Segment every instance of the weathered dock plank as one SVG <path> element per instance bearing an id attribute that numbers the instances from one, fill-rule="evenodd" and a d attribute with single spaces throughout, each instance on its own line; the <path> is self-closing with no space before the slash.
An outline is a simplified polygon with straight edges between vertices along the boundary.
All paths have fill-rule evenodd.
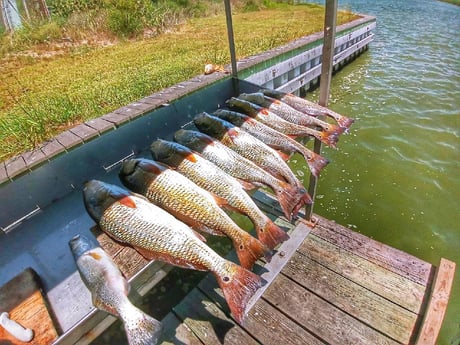
<path id="1" fill-rule="evenodd" d="M 163 334 L 163 338 L 168 340 L 161 341 L 161 345 L 181 344 L 194 345 L 201 345 L 203 344 L 194 334 L 189 327 L 182 323 L 180 319 L 173 313 L 169 313 L 163 320 L 164 324 L 168 325 L 168 327 Z"/>
<path id="2" fill-rule="evenodd" d="M 307 257 L 354 282 L 415 313 L 419 313 L 425 293 L 425 287 L 374 264 L 344 249 L 334 245 L 312 234 L 304 241 L 298 250 Z"/>
<path id="3" fill-rule="evenodd" d="M 394 248 L 369 238 L 355 231 L 351 231 L 347 228 L 323 217 L 315 215 L 318 220 L 318 226 L 313 229 L 313 233 L 317 236 L 354 253 L 389 270 L 406 277 L 418 283 L 425 285 L 431 279 L 432 269 L 432 265 L 418 258 Z"/>
<path id="4" fill-rule="evenodd" d="M 404 344 L 408 343 L 417 319 L 417 314 L 407 310 L 363 287 L 311 260 L 301 253 L 294 255 L 283 270 L 283 273 L 288 277 L 305 288 L 332 304 L 341 310 L 373 328 Z"/>
<path id="5" fill-rule="evenodd" d="M 385 344 L 398 344 L 397 342 L 369 327 L 329 303 L 291 280 L 284 275 L 280 275 L 270 286 L 265 293 L 263 298 L 273 305 L 283 313 L 305 327 L 328 344 L 348 344 L 352 345 Z"/>

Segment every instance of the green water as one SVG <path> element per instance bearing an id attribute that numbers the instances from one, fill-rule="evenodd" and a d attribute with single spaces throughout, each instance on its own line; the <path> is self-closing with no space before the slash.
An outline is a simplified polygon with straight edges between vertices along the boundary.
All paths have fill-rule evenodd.
<path id="1" fill-rule="evenodd" d="M 349 134 L 340 138 L 337 150 L 323 148 L 323 154 L 332 161 L 321 175 L 314 212 L 379 241 L 414 255 L 436 265 L 442 256 L 460 264 L 460 173 L 459 169 L 460 153 L 459 131 L 460 125 L 460 7 L 436 1 L 375 1 L 352 0 L 338 3 L 356 12 L 372 14 L 377 17 L 376 38 L 368 51 L 334 76 L 331 87 L 330 107 L 338 112 L 357 119 Z M 460 274 L 457 270 L 450 303 L 438 343 L 460 345 Z M 306 169 L 300 158 L 293 168 L 301 175 Z M 308 99 L 318 101 L 318 90 L 307 95 Z"/>

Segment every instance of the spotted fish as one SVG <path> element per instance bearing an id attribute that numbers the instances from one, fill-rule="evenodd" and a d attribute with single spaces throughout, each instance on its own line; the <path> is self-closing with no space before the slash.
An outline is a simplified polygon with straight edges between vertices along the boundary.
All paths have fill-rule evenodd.
<path id="1" fill-rule="evenodd" d="M 278 131 L 244 114 L 229 110 L 219 109 L 212 114 L 241 128 L 257 138 L 274 149 L 289 153 L 298 152 L 305 158 L 311 172 L 314 176 L 318 177 L 320 172 L 329 162 L 327 159 L 310 150 L 297 141 Z"/>
<path id="2" fill-rule="evenodd" d="M 184 175 L 201 187 L 226 200 L 232 208 L 248 216 L 254 224 L 259 240 L 273 250 L 280 243 L 288 239 L 288 235 L 275 224 L 260 210 L 251 198 L 244 190 L 239 182 L 234 178 L 226 173 L 220 168 L 197 153 L 182 145 L 174 142 L 158 139 L 151 144 L 150 149 L 153 158 L 158 161 L 162 162 Z"/>
<path id="3" fill-rule="evenodd" d="M 144 195 L 152 202 L 164 209 L 192 227 L 218 235 L 227 235 L 232 241 L 239 260 L 242 266 L 250 269 L 257 260 L 263 256 L 270 262 L 272 251 L 258 240 L 242 229 L 220 208 L 218 203 L 224 203 L 180 173 L 168 168 L 162 164 L 151 160 L 143 159 L 130 159 L 123 162 L 119 174 L 120 179 L 125 186 L 134 192 Z"/>
<path id="4" fill-rule="evenodd" d="M 262 278 L 248 270 L 221 257 L 202 241 L 192 229 L 166 211 L 150 202 L 144 197 L 132 193 L 122 188 L 96 180 L 92 180 L 86 183 L 83 192 L 84 203 L 88 213 L 99 225 L 102 230 L 116 240 L 134 247 L 148 259 L 160 260 L 180 267 L 212 272 L 222 290 L 230 310 L 236 321 L 241 324 L 247 311 L 247 305 L 258 289 L 266 283 Z"/>
<path id="5" fill-rule="evenodd" d="M 303 205 L 302 200 L 305 194 L 299 193 L 298 187 L 293 187 L 286 182 L 276 178 L 249 160 L 243 157 L 223 144 L 209 136 L 198 131 L 180 129 L 174 133 L 174 140 L 179 143 L 203 155 L 204 157 L 218 166 L 227 173 L 238 179 L 260 186 L 267 186 L 274 191 L 282 209 L 284 214 L 288 220 L 292 219 Z"/>
<path id="6" fill-rule="evenodd" d="M 338 134 L 326 132 L 316 130 L 312 128 L 300 125 L 287 121 L 268 109 L 251 102 L 238 98 L 233 97 L 226 102 L 228 106 L 233 109 L 237 109 L 243 112 L 247 115 L 282 133 L 292 137 L 304 137 L 308 136 L 316 138 L 327 145 L 335 148 L 338 140 Z"/>
<path id="7" fill-rule="evenodd" d="M 354 123 L 354 119 L 344 116 L 318 104 L 290 93 L 285 93 L 280 91 L 268 89 L 264 89 L 260 91 L 265 95 L 270 97 L 275 98 L 287 104 L 297 110 L 307 115 L 312 116 L 327 116 L 333 118 L 338 124 L 338 125 L 346 130 Z"/>
<path id="8" fill-rule="evenodd" d="M 85 237 L 78 234 L 68 242 L 77 265 L 78 270 L 84 283 L 91 292 L 93 305 L 97 308 L 107 312 L 121 319 L 130 345 L 150 345 L 157 344 L 160 338 L 162 331 L 162 324 L 133 305 L 128 298 L 129 284 L 124 277 L 116 265 L 103 249 L 93 244 Z"/>

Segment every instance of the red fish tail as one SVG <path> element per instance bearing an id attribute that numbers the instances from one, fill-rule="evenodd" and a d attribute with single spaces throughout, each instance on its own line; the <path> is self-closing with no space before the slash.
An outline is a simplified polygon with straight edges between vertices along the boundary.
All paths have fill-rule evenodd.
<path id="1" fill-rule="evenodd" d="M 273 255 L 272 251 L 260 241 L 247 233 L 246 234 L 239 243 L 234 242 L 234 247 L 238 257 L 241 266 L 247 269 L 251 269 L 256 261 L 263 256 L 264 256 L 269 263 Z"/>
<path id="2" fill-rule="evenodd" d="M 237 265 L 227 261 L 228 268 L 227 273 L 222 276 L 215 274 L 219 285 L 222 290 L 231 313 L 235 320 L 241 325 L 246 314 L 248 303 L 259 288 L 265 285 L 266 281 L 254 273 Z"/>
<path id="3" fill-rule="evenodd" d="M 276 191 L 277 198 L 280 205 L 286 218 L 291 221 L 293 215 L 295 216 L 294 210 L 296 209 L 298 203 L 302 201 L 308 193 L 306 193 L 305 189 L 297 186 L 293 186 L 286 183 L 282 182 L 283 188 Z"/>
<path id="4" fill-rule="evenodd" d="M 302 152 L 302 153 L 307 163 L 312 174 L 316 177 L 318 177 L 320 172 L 329 162 L 329 160 L 316 153 L 312 151 L 306 151 L 306 150 Z"/>
<path id="5" fill-rule="evenodd" d="M 344 130 L 347 131 L 354 122 L 354 119 L 344 116 L 340 115 L 340 117 L 336 120 L 339 126 L 346 129 Z"/>
<path id="6" fill-rule="evenodd" d="M 279 244 L 289 239 L 289 235 L 285 232 L 270 219 L 268 217 L 264 225 L 256 229 L 259 240 L 269 248 L 273 249 Z"/>
<path id="7" fill-rule="evenodd" d="M 319 136 L 316 138 L 318 139 L 325 144 L 333 148 L 336 148 L 336 144 L 338 141 L 338 134 L 334 131 L 322 131 L 324 132 L 320 132 Z"/>
<path id="8" fill-rule="evenodd" d="M 336 126 L 338 125 L 328 123 L 328 125 L 327 132 L 332 133 L 333 133 L 337 136 L 343 133 L 343 132 L 347 129 L 340 126 Z"/>

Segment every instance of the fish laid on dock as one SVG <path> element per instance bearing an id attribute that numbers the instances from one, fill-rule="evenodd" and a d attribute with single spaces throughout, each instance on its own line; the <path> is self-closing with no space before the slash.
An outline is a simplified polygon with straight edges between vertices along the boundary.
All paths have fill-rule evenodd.
<path id="1" fill-rule="evenodd" d="M 69 245 L 73 254 L 79 272 L 84 283 L 91 292 L 93 305 L 97 308 L 113 315 L 121 319 L 130 345 L 150 345 L 157 344 L 160 338 L 162 331 L 162 323 L 146 314 L 131 303 L 127 296 L 129 292 L 129 284 L 113 261 L 103 249 L 93 245 L 89 240 L 82 236 L 77 235 L 69 241 Z"/>
<path id="2" fill-rule="evenodd" d="M 222 290 L 231 312 L 236 321 L 241 324 L 245 316 L 248 303 L 258 289 L 266 283 L 262 278 L 250 271 L 221 257 L 202 241 L 192 229 L 166 211 L 150 202 L 145 198 L 130 192 L 122 188 L 96 180 L 92 180 L 86 183 L 83 192 L 85 206 L 88 213 L 99 225 L 102 230 L 117 241 L 131 245 L 147 258 L 163 261 L 179 267 L 212 272 Z"/>
<path id="3" fill-rule="evenodd" d="M 307 115 L 314 116 L 327 116 L 333 118 L 338 124 L 338 125 L 347 131 L 354 121 L 354 119 L 347 117 L 335 112 L 328 108 L 315 103 L 290 93 L 285 93 L 280 91 L 269 89 L 264 89 L 260 91 L 265 95 L 270 97 L 275 98 L 289 105 L 295 109 Z"/>
<path id="4" fill-rule="evenodd" d="M 283 179 L 288 182 L 291 186 L 298 188 L 299 194 L 304 194 L 302 201 L 306 204 L 310 204 L 312 200 L 300 181 L 299 181 L 290 168 L 275 150 L 247 132 L 227 121 L 203 112 L 195 116 L 193 121 L 196 127 L 202 132 L 216 139 L 242 156 L 257 164 L 278 179 Z"/>
<path id="5" fill-rule="evenodd" d="M 251 102 L 238 98 L 233 97 L 226 102 L 229 107 L 234 109 L 238 109 L 247 115 L 282 133 L 292 137 L 303 137 L 308 136 L 316 138 L 327 145 L 335 148 L 338 140 L 338 135 L 334 133 L 330 133 L 316 130 L 312 128 L 289 122 L 268 109 Z"/>
<path id="6" fill-rule="evenodd" d="M 222 199 L 218 199 L 210 193 L 197 185 L 185 176 L 155 161 L 144 159 L 130 159 L 123 162 L 119 174 L 120 179 L 125 186 L 136 193 L 142 194 L 155 204 L 164 209 L 193 228 L 208 232 L 217 235 L 225 235 L 231 239 L 241 265 L 249 270 L 259 258 L 263 256 L 270 261 L 273 254 L 270 249 L 237 225 L 220 207 L 218 203 L 222 204 L 226 203 Z"/>
<path id="7" fill-rule="evenodd" d="M 266 96 L 261 92 L 247 94 L 243 93 L 238 96 L 238 98 L 251 102 L 268 109 L 289 122 L 310 127 L 319 127 L 327 133 L 338 135 L 343 134 L 344 129 L 336 125 L 323 121 L 312 116 L 308 116 L 285 103 L 277 99 Z"/>
<path id="8" fill-rule="evenodd" d="M 150 149 L 153 158 L 169 166 L 190 179 L 198 185 L 203 188 L 226 200 L 231 208 L 248 216 L 254 224 L 257 235 L 260 241 L 272 249 L 282 242 L 288 239 L 288 235 L 260 210 L 251 198 L 244 190 L 241 185 L 236 179 L 225 172 L 217 166 L 200 155 L 179 143 L 158 139 L 151 144 Z"/>
<path id="9" fill-rule="evenodd" d="M 218 166 L 227 173 L 240 180 L 248 182 L 258 186 L 266 186 L 270 188 L 274 191 L 282 209 L 284 214 L 288 220 L 292 219 L 303 205 L 301 201 L 305 194 L 300 194 L 297 187 L 292 187 L 286 182 L 276 178 L 249 160 L 243 157 L 220 142 L 205 134 L 197 131 L 181 129 L 174 133 L 174 140 L 179 143 L 201 154 L 206 158 Z"/>
<path id="10" fill-rule="evenodd" d="M 329 162 L 327 159 L 310 150 L 300 143 L 284 134 L 258 121 L 253 118 L 241 113 L 228 110 L 220 109 L 212 113 L 215 115 L 245 130 L 274 149 L 290 153 L 299 152 L 305 159 L 311 172 L 314 176 L 318 177 L 320 172 Z"/>

